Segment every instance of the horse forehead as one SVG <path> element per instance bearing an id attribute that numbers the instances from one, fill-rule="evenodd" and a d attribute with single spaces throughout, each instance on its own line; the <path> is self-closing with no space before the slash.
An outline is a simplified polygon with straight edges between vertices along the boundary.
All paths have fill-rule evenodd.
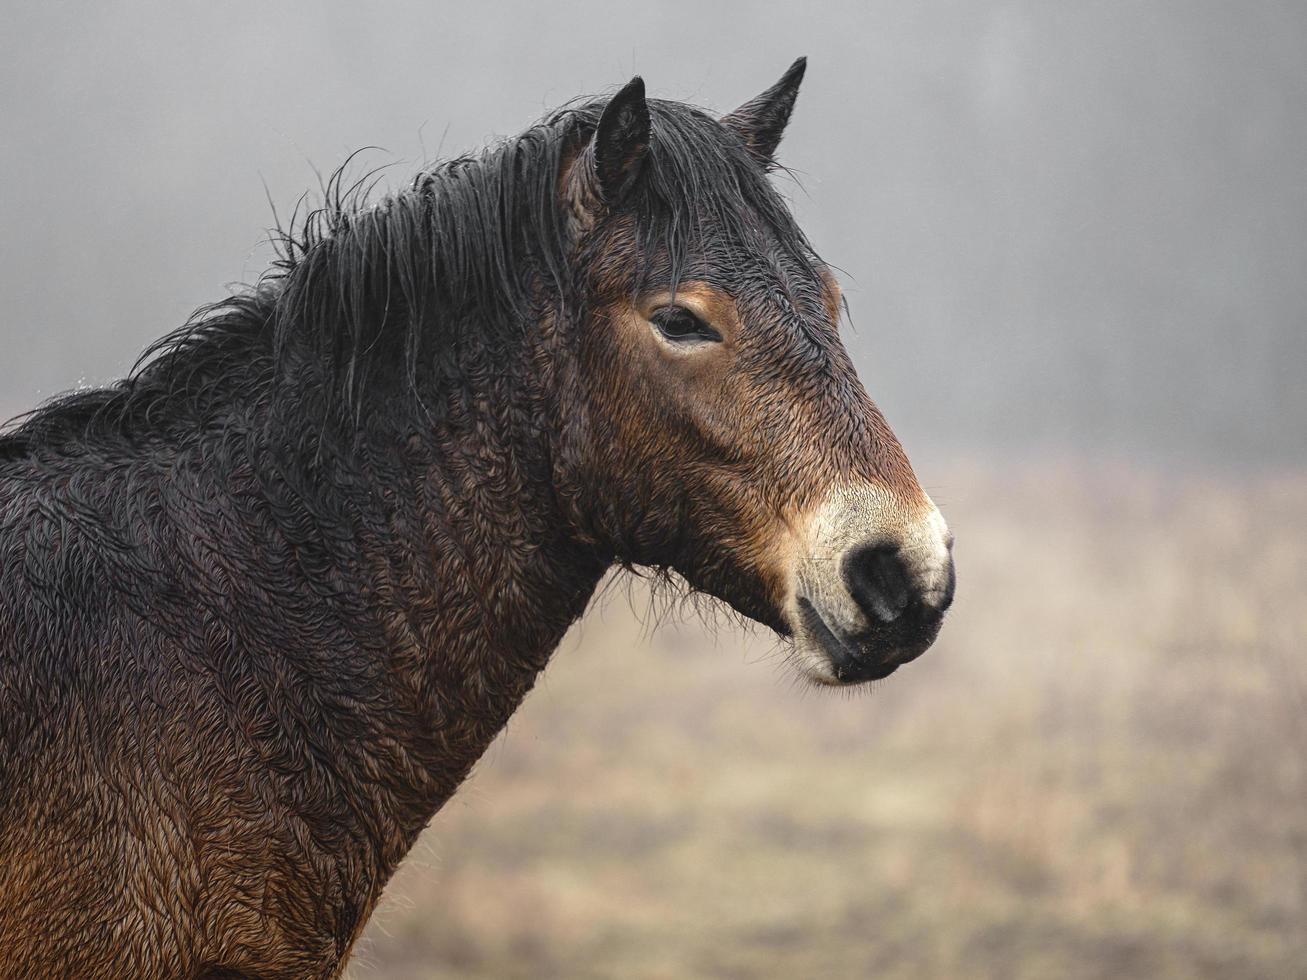
<path id="1" fill-rule="evenodd" d="M 838 283 L 819 260 L 807 265 L 795 260 L 776 260 L 758 266 L 735 296 L 736 305 L 746 338 L 752 338 L 755 353 L 769 360 L 779 357 L 807 371 L 819 365 L 826 374 L 843 372 L 839 331 L 841 300 Z"/>
<path id="2" fill-rule="evenodd" d="M 837 308 L 837 300 L 828 295 L 830 291 L 828 281 L 816 267 L 808 267 L 773 255 L 742 272 L 736 290 L 740 305 L 759 315 L 794 323 L 813 317 L 835 319 L 829 315 Z"/>

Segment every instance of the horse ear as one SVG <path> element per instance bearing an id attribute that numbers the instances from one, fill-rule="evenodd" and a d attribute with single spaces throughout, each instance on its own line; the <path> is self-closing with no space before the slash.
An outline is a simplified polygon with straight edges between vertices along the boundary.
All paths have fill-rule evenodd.
<path id="1" fill-rule="evenodd" d="M 799 57 L 776 84 L 721 119 L 721 123 L 741 138 L 749 152 L 765 166 L 771 165 L 796 101 L 798 90 L 806 69 L 806 57 Z"/>
<path id="2" fill-rule="evenodd" d="M 629 192 L 638 178 L 650 145 L 651 122 L 642 77 L 636 76 L 611 98 L 602 113 L 591 143 L 594 172 L 600 197 L 607 206 L 616 206 Z"/>

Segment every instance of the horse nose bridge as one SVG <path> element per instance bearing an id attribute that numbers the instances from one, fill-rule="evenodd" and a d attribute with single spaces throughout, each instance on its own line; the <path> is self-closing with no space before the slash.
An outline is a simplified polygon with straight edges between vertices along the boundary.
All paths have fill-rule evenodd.
<path id="1" fill-rule="evenodd" d="M 823 449 L 833 470 L 842 474 L 844 480 L 866 483 L 885 488 L 906 508 L 917 506 L 927 500 L 906 453 L 887 420 L 849 364 L 847 376 L 826 395 L 824 406 Z"/>

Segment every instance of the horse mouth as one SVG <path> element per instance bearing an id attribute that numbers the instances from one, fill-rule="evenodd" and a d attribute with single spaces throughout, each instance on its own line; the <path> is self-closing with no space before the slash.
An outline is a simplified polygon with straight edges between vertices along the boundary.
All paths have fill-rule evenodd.
<path id="1" fill-rule="evenodd" d="M 829 624 L 811 600 L 800 595 L 796 601 L 798 622 L 795 634 L 801 647 L 808 647 L 802 658 L 806 674 L 815 682 L 835 686 L 851 685 L 883 679 L 905 664 L 917 658 L 929 648 L 939 631 L 939 620 L 921 625 L 906 637 L 899 628 L 893 631 L 894 635 L 884 635 L 887 631 L 870 628 L 856 635 L 848 635 Z"/>

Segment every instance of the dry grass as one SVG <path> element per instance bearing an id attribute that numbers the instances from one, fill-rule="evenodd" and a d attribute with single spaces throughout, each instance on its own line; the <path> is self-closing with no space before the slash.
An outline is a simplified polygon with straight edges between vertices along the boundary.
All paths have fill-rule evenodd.
<path id="1" fill-rule="evenodd" d="M 542 683 L 397 876 L 358 951 L 352 978 L 995 977 L 1307 977 L 1307 475 L 1242 481 L 1136 474 L 1122 467 L 1050 466 L 1005 474 L 958 466 L 937 494 L 959 537 L 960 599 L 936 650 L 867 693 L 847 697 L 794 685 L 767 636 L 667 625 L 650 637 L 622 600 L 593 612 L 564 645 Z"/>

